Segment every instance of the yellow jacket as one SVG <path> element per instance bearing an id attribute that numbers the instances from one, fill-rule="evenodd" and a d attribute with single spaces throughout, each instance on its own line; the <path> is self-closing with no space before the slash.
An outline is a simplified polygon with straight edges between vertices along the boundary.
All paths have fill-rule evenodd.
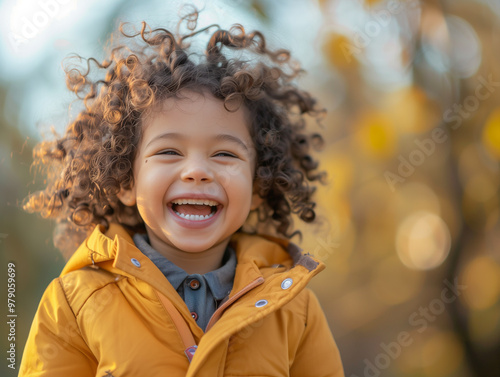
<path id="1" fill-rule="evenodd" d="M 238 259 L 233 289 L 228 300 L 213 314 L 205 334 L 195 322 L 182 299 L 155 265 L 136 248 L 130 236 L 121 226 L 113 224 L 104 235 L 98 226 L 67 263 L 60 276 L 51 283 L 44 294 L 33 322 L 20 367 L 20 376 L 69 376 L 74 377 L 107 376 L 188 377 L 251 376 L 344 377 L 339 353 L 319 304 L 312 292 L 305 288 L 308 281 L 324 268 L 323 264 L 308 256 L 302 255 L 294 245 L 284 240 L 237 233 L 231 240 Z M 198 347 L 190 364 L 184 352 L 185 348 L 173 319 L 158 296 L 166 296 L 190 328 Z"/>

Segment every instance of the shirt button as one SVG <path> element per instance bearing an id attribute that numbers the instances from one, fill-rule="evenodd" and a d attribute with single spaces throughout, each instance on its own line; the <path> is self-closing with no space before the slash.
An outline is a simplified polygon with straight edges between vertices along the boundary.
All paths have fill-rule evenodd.
<path id="1" fill-rule="evenodd" d="M 192 290 L 196 290 L 199 289 L 200 285 L 200 284 L 199 280 L 195 279 L 193 279 L 189 282 L 189 286 Z"/>
<path id="2" fill-rule="evenodd" d="M 134 266 L 139 267 L 141 266 L 141 263 L 135 258 L 131 258 L 131 261 Z"/>
<path id="3" fill-rule="evenodd" d="M 199 318 L 198 317 L 197 313 L 193 311 L 193 312 L 190 313 L 192 317 L 195 321 Z"/>

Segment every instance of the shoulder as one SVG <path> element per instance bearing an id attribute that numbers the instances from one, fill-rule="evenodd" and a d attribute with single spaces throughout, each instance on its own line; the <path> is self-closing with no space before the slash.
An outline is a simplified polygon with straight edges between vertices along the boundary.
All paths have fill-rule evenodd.
<path id="1" fill-rule="evenodd" d="M 75 315 L 77 315 L 88 299 L 96 293 L 115 283 L 119 278 L 119 276 L 103 269 L 96 269 L 89 267 L 85 267 L 81 269 L 73 271 L 61 276 L 57 279 L 67 300 Z"/>
<path id="2" fill-rule="evenodd" d="M 316 314 L 322 311 L 321 307 L 313 291 L 308 288 L 304 288 L 301 292 L 296 295 L 290 302 L 283 306 L 282 310 L 289 311 L 295 316 L 300 318 L 306 324 L 311 314 Z"/>

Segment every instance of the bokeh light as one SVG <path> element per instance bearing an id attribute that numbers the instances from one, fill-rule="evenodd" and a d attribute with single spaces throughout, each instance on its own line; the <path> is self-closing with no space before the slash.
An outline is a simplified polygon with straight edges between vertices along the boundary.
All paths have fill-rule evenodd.
<path id="1" fill-rule="evenodd" d="M 396 245 L 397 253 L 402 263 L 406 266 L 413 269 L 424 270 L 435 268 L 444 262 L 450 250 L 451 242 L 449 231 L 443 220 L 435 214 L 423 211 L 411 214 L 400 224 L 396 238 Z"/>
<path id="2" fill-rule="evenodd" d="M 496 108 L 491 114 L 487 120 L 483 129 L 482 140 L 487 149 L 495 159 L 500 160 L 500 108 Z"/>
<path id="3" fill-rule="evenodd" d="M 483 310 L 491 307 L 496 304 L 500 297 L 500 265 L 490 257 L 486 256 L 481 256 L 473 259 L 465 268 L 463 272 L 463 280 L 467 288 L 464 292 L 463 299 L 468 307 L 474 310 Z"/>

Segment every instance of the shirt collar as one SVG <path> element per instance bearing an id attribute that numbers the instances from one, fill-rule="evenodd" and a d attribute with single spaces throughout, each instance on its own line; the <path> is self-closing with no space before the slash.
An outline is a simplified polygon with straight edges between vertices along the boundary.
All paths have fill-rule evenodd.
<path id="1" fill-rule="evenodd" d="M 225 253 L 224 257 L 225 263 L 219 268 L 213 271 L 211 271 L 203 275 L 213 295 L 216 300 L 221 300 L 228 296 L 232 288 L 234 279 L 237 259 L 236 258 L 236 254 L 232 247 L 228 246 Z"/>
<path id="2" fill-rule="evenodd" d="M 227 296 L 232 288 L 233 284 L 237 259 L 236 254 L 233 248 L 228 245 L 223 260 L 223 265 L 219 268 L 202 275 L 209 287 L 215 299 L 221 300 Z M 152 261 L 160 270 L 165 276 L 176 291 L 186 279 L 192 276 L 170 261 L 162 255 L 151 246 L 147 235 L 137 233 L 133 236 L 133 240 L 138 249 Z"/>

